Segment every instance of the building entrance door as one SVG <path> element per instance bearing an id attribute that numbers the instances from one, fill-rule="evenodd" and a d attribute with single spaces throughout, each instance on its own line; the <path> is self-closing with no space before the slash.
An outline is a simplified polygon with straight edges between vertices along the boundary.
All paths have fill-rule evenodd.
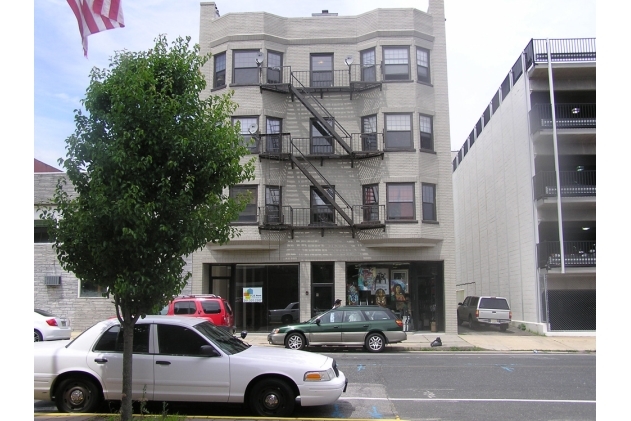
<path id="1" fill-rule="evenodd" d="M 328 310 L 331 309 L 334 301 L 334 288 L 333 284 L 314 284 L 312 287 L 312 298 L 311 303 L 312 313 L 312 317 L 316 316 L 316 315 Z"/>

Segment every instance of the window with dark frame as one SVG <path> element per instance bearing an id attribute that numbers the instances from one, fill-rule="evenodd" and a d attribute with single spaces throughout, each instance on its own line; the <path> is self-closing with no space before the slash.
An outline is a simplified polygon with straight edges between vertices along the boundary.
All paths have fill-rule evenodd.
<path id="1" fill-rule="evenodd" d="M 241 51 L 234 51 L 233 56 L 233 78 L 232 83 L 238 85 L 259 85 L 259 69 L 256 62 L 256 59 L 259 53 L 259 50 L 243 50 Z"/>
<path id="2" fill-rule="evenodd" d="M 377 133 L 377 118 L 376 114 L 371 116 L 366 116 L 361 118 L 361 127 L 362 151 L 374 151 L 378 150 Z"/>
<path id="3" fill-rule="evenodd" d="M 335 217 L 334 208 L 331 203 L 335 200 L 335 186 L 323 186 L 327 194 L 326 196 L 322 196 L 319 190 L 314 187 L 311 187 L 311 224 L 331 224 L 335 223 Z"/>
<path id="4" fill-rule="evenodd" d="M 226 86 L 226 52 L 218 54 L 214 56 L 214 73 L 213 88 L 220 88 Z"/>
<path id="5" fill-rule="evenodd" d="M 47 222 L 44 220 L 34 220 L 34 243 L 49 243 L 53 242 L 49 235 L 48 230 Z"/>
<path id="6" fill-rule="evenodd" d="M 436 185 L 432 184 L 422 183 L 422 201 L 423 221 L 437 221 L 436 210 Z"/>
<path id="7" fill-rule="evenodd" d="M 383 46 L 383 67 L 384 79 L 385 81 L 398 80 L 410 80 L 409 63 L 409 47 L 397 47 Z"/>
<path id="8" fill-rule="evenodd" d="M 389 149 L 397 149 L 408 150 L 413 148 L 412 133 L 412 114 L 407 113 L 405 114 L 385 114 L 385 146 Z"/>
<path id="9" fill-rule="evenodd" d="M 310 87 L 321 88 L 331 87 L 334 85 L 333 74 L 333 54 L 311 54 L 311 80 Z"/>
<path id="10" fill-rule="evenodd" d="M 268 50 L 267 57 L 267 83 L 282 83 L 282 72 L 283 54 L 278 52 Z"/>
<path id="11" fill-rule="evenodd" d="M 254 116 L 250 117 L 232 117 L 232 122 L 236 127 L 237 121 L 240 125 L 240 133 L 242 137 L 243 141 L 243 145 L 247 147 L 251 153 L 258 153 L 258 145 L 257 138 L 254 133 L 251 133 L 251 131 L 255 126 L 258 127 L 258 117 Z"/>
<path id="12" fill-rule="evenodd" d="M 431 83 L 430 70 L 430 60 L 429 62 L 430 55 L 429 50 L 425 49 L 426 48 L 417 47 L 417 81 L 422 82 Z"/>
<path id="13" fill-rule="evenodd" d="M 282 149 L 282 119 L 273 117 L 266 117 L 266 142 L 265 146 L 268 153 L 279 153 Z"/>
<path id="14" fill-rule="evenodd" d="M 425 115 L 420 115 L 419 119 L 420 139 L 420 148 L 426 150 L 434 151 L 433 132 L 433 117 Z"/>
<path id="15" fill-rule="evenodd" d="M 265 195 L 265 213 L 266 223 L 270 224 L 274 224 L 283 223 L 281 215 L 282 198 L 281 195 L 281 186 L 266 186 Z"/>
<path id="16" fill-rule="evenodd" d="M 389 183 L 386 185 L 387 201 L 387 210 L 388 220 L 415 220 L 414 186 L 414 183 Z"/>
<path id="17" fill-rule="evenodd" d="M 373 48 L 371 49 L 365 50 L 360 53 L 361 80 L 365 82 L 372 82 L 376 81 L 376 56 L 375 49 Z"/>
<path id="18" fill-rule="evenodd" d="M 252 223 L 257 221 L 257 208 L 258 190 L 258 186 L 234 186 L 230 188 L 230 197 L 235 199 L 244 194 L 250 193 L 249 201 L 246 205 L 245 209 L 241 212 L 235 222 L 242 223 Z"/>
<path id="19" fill-rule="evenodd" d="M 334 139 L 330 132 L 335 128 L 335 119 L 326 117 L 325 120 L 328 123 L 329 127 L 323 127 L 319 120 L 315 119 L 311 119 L 311 154 L 316 155 L 329 155 L 334 153 Z"/>
<path id="20" fill-rule="evenodd" d="M 379 189 L 377 184 L 370 185 L 366 185 L 362 187 L 363 193 L 362 195 L 363 199 L 363 222 L 375 222 L 380 220 L 379 215 Z"/>

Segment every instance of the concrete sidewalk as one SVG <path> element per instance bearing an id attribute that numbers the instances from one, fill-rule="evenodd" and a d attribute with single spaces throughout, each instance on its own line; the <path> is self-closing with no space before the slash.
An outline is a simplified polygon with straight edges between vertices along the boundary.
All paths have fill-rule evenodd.
<path id="1" fill-rule="evenodd" d="M 466 350 L 489 351 L 519 351 L 592 352 L 596 352 L 596 336 L 543 336 L 539 335 L 519 336 L 505 334 L 500 332 L 491 335 L 471 334 L 464 335 L 420 332 L 408 332 L 407 340 L 401 343 L 388 345 L 386 349 L 405 351 L 417 350 L 434 351 Z M 267 343 L 267 333 L 248 333 L 245 341 L 252 345 L 263 346 L 279 346 Z M 431 342 L 438 337 L 442 338 L 442 347 L 431 347 Z"/>

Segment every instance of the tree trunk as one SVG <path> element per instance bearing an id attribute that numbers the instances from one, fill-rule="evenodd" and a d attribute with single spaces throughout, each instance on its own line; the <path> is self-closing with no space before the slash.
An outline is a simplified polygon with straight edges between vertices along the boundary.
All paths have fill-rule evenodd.
<path id="1" fill-rule="evenodd" d="M 123 337 L 124 341 L 123 360 L 123 380 L 121 402 L 121 421 L 131 421 L 133 416 L 132 399 L 132 367 L 133 345 L 133 338 L 135 319 L 129 313 L 129 311 L 123 311 Z"/>

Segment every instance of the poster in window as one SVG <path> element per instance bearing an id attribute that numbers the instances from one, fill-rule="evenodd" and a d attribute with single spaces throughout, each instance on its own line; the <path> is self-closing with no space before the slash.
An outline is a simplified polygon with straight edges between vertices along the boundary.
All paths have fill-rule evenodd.
<path id="1" fill-rule="evenodd" d="M 359 294 L 358 290 L 357 283 L 356 281 L 352 281 L 347 283 L 347 305 L 358 305 L 359 303 Z"/>
<path id="2" fill-rule="evenodd" d="M 358 283 L 357 287 L 359 291 L 371 291 L 374 285 L 376 274 L 376 269 L 373 267 L 360 267 L 358 277 Z"/>
<path id="3" fill-rule="evenodd" d="M 408 290 L 408 270 L 392 270 L 391 291 L 391 299 L 395 304 L 397 311 L 402 311 L 406 309 L 406 305 Z"/>
<path id="4" fill-rule="evenodd" d="M 376 295 L 377 291 L 382 290 L 386 293 L 389 291 L 389 270 L 386 268 L 376 268 L 375 271 L 375 278 L 374 287 L 371 291 L 371 295 Z"/>

